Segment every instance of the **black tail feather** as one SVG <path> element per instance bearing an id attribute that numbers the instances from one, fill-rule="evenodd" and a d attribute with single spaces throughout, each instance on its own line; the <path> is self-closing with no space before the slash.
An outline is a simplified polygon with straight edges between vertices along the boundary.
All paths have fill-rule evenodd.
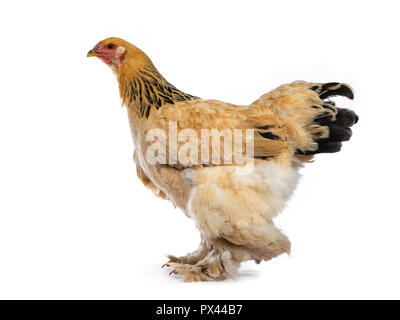
<path id="1" fill-rule="evenodd" d="M 339 126 L 334 123 L 333 123 L 327 127 L 329 127 L 329 137 L 325 140 L 335 142 L 347 141 L 351 139 L 352 134 L 352 130 L 349 128 Z M 319 143 L 324 141 L 320 140 Z"/>
<path id="2" fill-rule="evenodd" d="M 338 109 L 338 114 L 337 114 L 335 123 L 339 126 L 344 127 L 350 127 L 358 122 L 359 117 L 356 115 L 354 111 L 347 109 Z"/>
<path id="3" fill-rule="evenodd" d="M 347 84 L 335 82 L 332 82 L 328 83 L 322 84 L 318 84 L 310 88 L 310 89 L 316 91 L 321 99 L 325 99 L 332 96 L 342 96 L 346 97 L 350 99 L 354 99 L 354 95 L 353 91 L 350 86 L 347 85 Z"/>
<path id="4" fill-rule="evenodd" d="M 313 154 L 322 153 L 333 153 L 338 152 L 341 150 L 342 144 L 341 142 L 336 142 L 326 141 L 328 142 L 319 143 L 319 147 L 318 148 Z"/>
<path id="5" fill-rule="evenodd" d="M 326 109 L 330 109 L 331 113 L 327 111 L 320 114 L 313 122 L 314 125 L 327 126 L 329 129 L 329 136 L 322 139 L 314 138 L 314 141 L 318 143 L 318 148 L 313 151 L 304 151 L 298 150 L 297 153 L 301 154 L 312 155 L 320 153 L 332 153 L 340 151 L 343 141 L 348 141 L 352 135 L 352 130 L 349 128 L 358 122 L 359 118 L 352 110 L 341 108 L 336 108 L 334 102 L 330 101 L 324 101 L 323 107 Z M 332 96 L 338 95 L 353 99 L 354 95 L 351 87 L 345 84 L 334 82 L 331 83 L 319 84 L 312 87 L 310 89 L 316 92 L 322 100 Z"/>
<path id="6" fill-rule="evenodd" d="M 329 120 L 326 118 L 319 119 L 315 119 L 315 123 L 329 128 L 329 137 L 322 139 L 318 139 L 314 140 L 319 144 L 317 150 L 308 152 L 305 154 L 332 153 L 337 152 L 341 150 L 342 143 L 341 142 L 350 140 L 353 131 L 349 128 L 353 125 L 358 122 L 358 117 L 352 110 L 344 109 L 337 108 L 338 112 L 334 121 L 328 122 Z"/>

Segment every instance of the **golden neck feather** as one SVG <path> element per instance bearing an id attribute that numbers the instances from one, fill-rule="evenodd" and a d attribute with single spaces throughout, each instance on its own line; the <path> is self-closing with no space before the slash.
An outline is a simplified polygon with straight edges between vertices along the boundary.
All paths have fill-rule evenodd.
<path id="1" fill-rule="evenodd" d="M 137 111 L 142 118 L 144 116 L 148 118 L 152 110 L 157 110 L 165 104 L 174 104 L 181 101 L 189 101 L 199 98 L 183 92 L 179 90 L 167 81 L 158 71 L 151 62 L 149 59 L 139 67 L 130 68 L 130 71 L 121 73 L 118 76 L 120 87 L 120 94 L 124 105 Z"/>

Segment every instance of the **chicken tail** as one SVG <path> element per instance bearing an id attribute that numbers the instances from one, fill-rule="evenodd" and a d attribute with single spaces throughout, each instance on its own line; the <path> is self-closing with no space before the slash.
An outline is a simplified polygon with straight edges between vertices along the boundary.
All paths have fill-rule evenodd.
<path id="1" fill-rule="evenodd" d="M 336 107 L 334 101 L 326 101 L 325 99 L 332 96 L 344 96 L 350 99 L 354 98 L 353 92 L 350 86 L 341 83 L 331 82 L 332 83 L 318 84 L 313 86 L 309 89 L 316 92 L 323 101 L 322 106 L 315 106 L 315 108 L 323 108 L 321 113 L 307 126 L 307 130 L 312 133 L 313 139 L 318 145 L 317 149 L 304 151 L 300 150 L 296 150 L 298 154 L 312 155 L 320 153 L 332 153 L 340 151 L 342 146 L 342 141 L 348 141 L 352 135 L 352 131 L 350 127 L 357 123 L 359 118 L 352 110 Z"/>

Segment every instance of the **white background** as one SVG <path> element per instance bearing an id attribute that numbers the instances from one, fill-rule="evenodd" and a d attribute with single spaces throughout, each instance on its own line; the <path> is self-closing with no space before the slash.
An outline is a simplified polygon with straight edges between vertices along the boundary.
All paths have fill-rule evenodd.
<path id="1" fill-rule="evenodd" d="M 1 105 L 0 114 L 0 298 L 53 298 L 191 299 L 366 298 L 400 298 L 400 233 L 398 141 L 400 108 L 398 95 L 400 76 L 399 24 L 397 1 L 276 1 L 272 2 L 200 1 L 97 1 L 24 1 L 2 2 L 0 10 Z M 303 177 L 293 197 L 277 222 L 292 241 L 292 253 L 259 265 L 249 262 L 242 265 L 238 279 L 215 283 L 184 283 L 170 276 L 160 267 L 166 261 L 165 254 L 181 255 L 198 248 L 199 236 L 193 222 L 165 201 L 156 198 L 138 180 L 132 158 L 133 148 L 125 109 L 121 108 L 116 79 L 110 70 L 96 58 L 87 59 L 86 54 L 97 42 L 109 36 L 122 37 L 144 50 L 166 78 L 181 90 L 206 98 L 213 98 L 245 105 L 278 85 L 300 79 L 316 82 L 341 81 L 352 85 L 357 96 L 354 101 L 336 99 L 339 105 L 353 108 L 360 116 L 352 140 L 345 145 L 340 153 L 318 156 L 315 162 L 302 170 Z"/>

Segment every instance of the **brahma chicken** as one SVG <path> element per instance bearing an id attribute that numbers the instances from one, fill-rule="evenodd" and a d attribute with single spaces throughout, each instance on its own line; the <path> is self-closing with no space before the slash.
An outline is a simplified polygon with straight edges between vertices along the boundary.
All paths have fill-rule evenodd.
<path id="1" fill-rule="evenodd" d="M 342 83 L 314 83 L 299 81 L 283 85 L 261 97 L 248 106 L 240 106 L 215 100 L 205 100 L 177 89 L 160 74 L 147 55 L 129 42 L 113 37 L 99 42 L 87 55 L 98 57 L 112 69 L 118 79 L 120 96 L 127 110 L 135 148 L 134 157 L 139 179 L 159 197 L 169 200 L 195 222 L 201 234 L 200 248 L 184 257 L 168 256 L 169 260 L 165 265 L 171 269 L 171 273 L 182 275 L 184 281 L 209 281 L 235 277 L 241 262 L 251 260 L 259 263 L 290 251 L 290 241 L 274 224 L 272 219 L 282 210 L 297 184 L 299 178 L 298 169 L 316 154 L 339 152 L 342 142 L 350 139 L 352 132 L 350 127 L 358 121 L 357 115 L 351 110 L 336 107 L 334 102 L 326 99 L 336 95 L 353 99 L 353 92 L 350 86 Z M 235 147 L 233 153 L 235 160 L 229 162 L 227 148 L 216 154 L 209 149 L 208 141 L 201 155 L 187 155 L 190 148 L 184 148 L 189 135 L 176 139 L 189 129 L 199 135 L 205 130 L 237 130 L 241 133 L 252 131 L 251 152 Z M 167 134 L 158 136 L 158 141 L 166 144 L 166 150 L 151 153 L 156 139 L 148 139 L 153 129 L 161 130 Z M 175 140 L 171 135 L 171 126 L 175 131 Z M 244 135 L 240 135 L 240 144 L 245 141 Z M 239 153 L 246 162 L 237 160 Z M 252 168 L 246 168 L 251 162 Z M 209 161 L 211 153 L 213 161 Z"/>

